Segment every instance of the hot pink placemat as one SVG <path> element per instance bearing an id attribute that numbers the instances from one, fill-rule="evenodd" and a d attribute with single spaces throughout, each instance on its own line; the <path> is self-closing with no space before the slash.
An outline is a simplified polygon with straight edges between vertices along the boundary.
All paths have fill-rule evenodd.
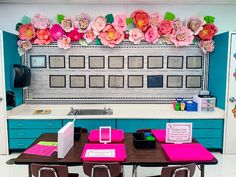
<path id="1" fill-rule="evenodd" d="M 115 130 L 111 130 L 111 142 L 117 143 L 125 141 L 124 140 L 124 131 L 122 130 L 117 129 Z M 91 142 L 99 142 L 99 130 L 95 129 L 97 130 L 91 130 L 89 136 L 88 135 L 88 140 Z"/>
<path id="2" fill-rule="evenodd" d="M 209 161 L 213 159 L 214 157 L 205 147 L 198 143 L 193 143 L 189 144 L 162 144 L 162 146 L 167 155 L 171 161 Z"/>
<path id="3" fill-rule="evenodd" d="M 121 162 L 125 161 L 126 157 L 126 152 L 125 145 L 123 144 L 95 144 L 87 143 L 89 144 L 85 144 L 81 157 L 82 160 L 85 161 L 106 161 Z M 89 150 L 101 150 L 104 149 L 115 149 L 115 157 L 85 157 L 86 151 Z"/>
<path id="4" fill-rule="evenodd" d="M 49 146 L 36 144 L 34 145 L 25 151 L 23 152 L 26 154 L 38 155 L 43 156 L 50 156 L 54 153 L 53 152 L 57 150 L 57 146 Z"/>
<path id="5" fill-rule="evenodd" d="M 166 130 L 162 129 L 157 129 L 159 130 L 151 130 L 152 134 L 153 134 L 157 141 L 162 143 L 166 141 Z"/>

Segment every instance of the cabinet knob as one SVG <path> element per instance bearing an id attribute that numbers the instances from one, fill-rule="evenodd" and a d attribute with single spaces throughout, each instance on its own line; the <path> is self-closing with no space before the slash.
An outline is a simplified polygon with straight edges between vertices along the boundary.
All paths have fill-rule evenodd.
<path id="1" fill-rule="evenodd" d="M 0 101 L 2 101 L 2 97 L 0 97 Z"/>
<path id="2" fill-rule="evenodd" d="M 229 101 L 233 103 L 234 102 L 236 102 L 236 101 L 235 97 L 231 97 L 230 96 Z"/>

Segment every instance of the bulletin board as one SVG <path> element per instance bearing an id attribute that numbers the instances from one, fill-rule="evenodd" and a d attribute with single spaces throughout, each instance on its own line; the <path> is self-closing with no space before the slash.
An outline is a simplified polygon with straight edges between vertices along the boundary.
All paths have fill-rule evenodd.
<path id="1" fill-rule="evenodd" d="M 178 47 L 171 45 L 150 45 L 146 43 L 135 45 L 125 42 L 112 48 L 96 45 L 84 46 L 73 44 L 70 50 L 59 49 L 55 44 L 42 46 L 34 45 L 32 49 L 25 54 L 24 59 L 24 63 L 30 67 L 32 73 L 31 86 L 27 88 L 24 93 L 26 102 L 35 103 L 49 103 L 53 102 L 58 103 L 167 103 L 178 97 L 190 98 L 208 87 L 208 57 L 204 55 L 197 45 L 192 45 L 184 47 Z"/>

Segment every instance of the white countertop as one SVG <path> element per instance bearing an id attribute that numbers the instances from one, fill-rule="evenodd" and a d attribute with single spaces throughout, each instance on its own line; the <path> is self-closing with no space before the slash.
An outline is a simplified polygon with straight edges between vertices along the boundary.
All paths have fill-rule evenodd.
<path id="1" fill-rule="evenodd" d="M 104 106 L 109 107 L 113 110 L 113 115 L 79 115 L 75 118 L 80 119 L 146 119 L 144 118 L 151 119 L 173 119 L 171 118 L 180 119 L 224 119 L 224 110 L 217 108 L 212 112 L 198 112 L 176 111 L 174 110 L 172 104 L 83 104 L 71 105 L 67 104 L 61 105 L 51 105 L 43 104 L 45 105 L 35 104 L 23 104 L 13 109 L 8 111 L 8 119 L 74 119 L 76 116 L 67 116 L 67 114 L 70 110 L 71 107 L 76 108 L 85 109 L 103 109 Z M 41 115 L 34 115 L 33 112 L 38 109 L 50 109 L 52 113 Z"/>

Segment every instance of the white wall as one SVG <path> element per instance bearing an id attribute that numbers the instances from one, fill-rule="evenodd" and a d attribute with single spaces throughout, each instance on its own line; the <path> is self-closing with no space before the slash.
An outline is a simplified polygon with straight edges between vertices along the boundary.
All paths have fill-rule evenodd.
<path id="1" fill-rule="evenodd" d="M 30 17 L 37 13 L 41 13 L 46 15 L 51 18 L 55 17 L 57 14 L 61 13 L 67 16 L 73 16 L 81 13 L 82 12 L 86 12 L 93 17 L 100 15 L 105 15 L 108 13 L 112 13 L 116 14 L 119 13 L 123 13 L 130 14 L 133 10 L 141 8 L 149 12 L 159 12 L 163 14 L 167 11 L 173 12 L 182 19 L 192 16 L 197 15 L 203 16 L 208 15 L 212 15 L 216 17 L 215 23 L 219 29 L 219 33 L 226 31 L 232 30 L 236 30 L 236 10 L 236 5 L 181 5 L 160 5 L 156 4 L 148 5 L 114 5 L 116 4 L 108 5 L 92 5 L 70 4 L 62 4 L 58 5 L 52 4 L 0 4 L 0 29 L 3 30 L 14 33 L 16 33 L 15 28 L 16 23 L 21 20 L 22 16 L 26 15 Z"/>

